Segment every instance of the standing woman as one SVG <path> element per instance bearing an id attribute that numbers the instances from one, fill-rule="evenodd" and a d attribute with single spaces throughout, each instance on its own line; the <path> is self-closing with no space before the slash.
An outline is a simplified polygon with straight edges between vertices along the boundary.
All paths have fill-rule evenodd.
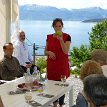
<path id="1" fill-rule="evenodd" d="M 61 75 L 67 76 L 66 77 L 67 79 L 70 75 L 70 72 L 68 58 L 68 52 L 70 47 L 71 39 L 70 35 L 63 32 L 62 33 L 63 24 L 62 19 L 58 18 L 57 18 L 53 20 L 52 26 L 54 29 L 55 33 L 53 34 L 51 34 L 47 35 L 46 45 L 45 50 L 45 55 L 49 56 L 47 58 L 47 79 L 50 80 L 61 81 Z M 64 101 L 65 94 L 64 96 L 63 94 L 63 96 L 59 98 L 59 103 L 60 107 L 63 107 Z M 57 107 L 57 101 L 54 102 L 54 107 Z"/>

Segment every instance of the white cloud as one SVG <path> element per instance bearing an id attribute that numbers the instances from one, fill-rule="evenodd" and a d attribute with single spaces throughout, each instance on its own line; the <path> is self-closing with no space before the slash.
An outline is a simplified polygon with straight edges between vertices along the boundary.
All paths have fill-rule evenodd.
<path id="1" fill-rule="evenodd" d="M 99 0 L 95 1 L 97 0 L 92 0 L 92 6 L 98 6 L 102 8 L 107 9 L 107 0 Z"/>

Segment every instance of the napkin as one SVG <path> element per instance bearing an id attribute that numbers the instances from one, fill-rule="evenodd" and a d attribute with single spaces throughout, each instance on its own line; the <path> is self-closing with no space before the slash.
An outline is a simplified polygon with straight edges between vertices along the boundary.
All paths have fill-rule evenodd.
<path id="1" fill-rule="evenodd" d="M 8 95 L 9 93 L 9 95 L 22 94 L 26 92 L 27 91 L 17 90 L 15 91 L 9 91 Z"/>
<path id="2" fill-rule="evenodd" d="M 39 107 L 43 106 L 39 103 L 33 100 L 32 101 L 31 100 L 29 104 L 34 107 Z"/>
<path id="3" fill-rule="evenodd" d="M 55 85 L 67 87 L 70 85 L 68 84 L 60 83 L 56 83 Z"/>
<path id="4" fill-rule="evenodd" d="M 43 93 L 39 93 L 41 94 L 38 94 L 38 96 L 46 97 L 47 98 L 51 98 L 55 96 L 53 95 Z"/>

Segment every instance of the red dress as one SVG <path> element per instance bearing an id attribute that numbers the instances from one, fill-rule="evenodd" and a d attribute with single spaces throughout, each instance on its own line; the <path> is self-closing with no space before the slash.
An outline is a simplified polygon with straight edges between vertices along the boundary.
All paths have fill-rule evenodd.
<path id="1" fill-rule="evenodd" d="M 57 38 L 53 37 L 53 34 L 49 34 L 51 35 L 47 35 L 47 43 L 48 41 L 47 51 L 51 51 L 55 53 L 56 57 L 56 58 L 55 60 L 51 59 L 48 57 L 47 62 L 47 78 L 50 80 L 60 80 L 61 76 L 62 75 L 66 75 L 67 79 L 70 74 L 69 64 L 68 59 L 68 54 L 65 54 L 62 50 L 59 40 Z M 68 34 L 64 33 L 63 34 L 63 39 L 65 43 L 67 39 L 68 38 Z"/>

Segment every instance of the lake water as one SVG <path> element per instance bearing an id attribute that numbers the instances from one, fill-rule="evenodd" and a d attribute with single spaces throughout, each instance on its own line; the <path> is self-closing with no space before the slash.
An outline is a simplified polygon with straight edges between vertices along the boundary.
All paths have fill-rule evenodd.
<path id="1" fill-rule="evenodd" d="M 43 55 L 44 51 L 44 49 L 43 49 L 45 45 L 46 41 L 47 34 L 55 33 L 54 32 L 54 31 L 52 27 L 52 21 L 35 21 L 21 20 L 20 23 L 21 30 L 22 29 L 25 31 L 27 39 L 26 40 L 29 45 L 32 45 L 30 46 L 29 47 L 32 54 L 33 50 L 33 46 L 32 44 L 34 43 L 38 46 L 36 47 L 40 47 L 36 50 L 36 54 L 38 55 L 40 55 L 38 54 Z M 90 32 L 92 27 L 96 24 L 94 23 L 85 23 L 78 21 L 64 21 L 64 23 L 63 32 L 64 32 L 68 33 L 71 37 L 71 41 L 72 41 L 70 48 L 71 51 L 72 49 L 72 47 L 75 46 L 80 47 L 81 43 L 82 44 L 88 45 L 89 43 L 89 37 L 88 32 Z"/>

